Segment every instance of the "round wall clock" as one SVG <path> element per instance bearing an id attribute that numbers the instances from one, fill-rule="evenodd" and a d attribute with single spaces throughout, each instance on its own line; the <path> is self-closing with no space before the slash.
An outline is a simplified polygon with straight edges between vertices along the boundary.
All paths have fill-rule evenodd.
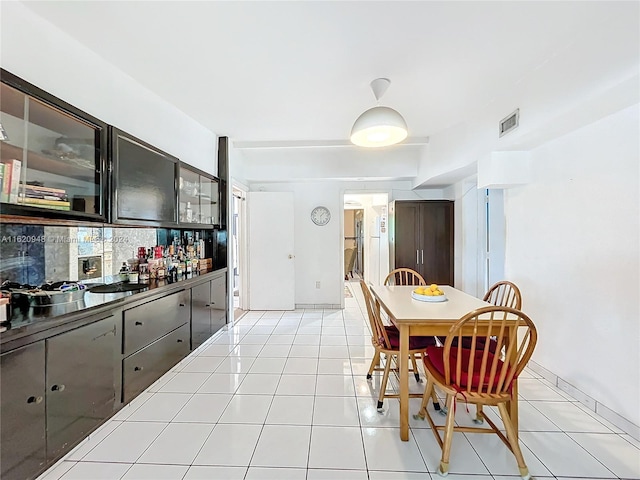
<path id="1" fill-rule="evenodd" d="M 311 219 L 316 225 L 323 226 L 329 223 L 331 216 L 330 212 L 328 208 L 323 206 L 317 206 L 312 210 L 311 215 Z"/>

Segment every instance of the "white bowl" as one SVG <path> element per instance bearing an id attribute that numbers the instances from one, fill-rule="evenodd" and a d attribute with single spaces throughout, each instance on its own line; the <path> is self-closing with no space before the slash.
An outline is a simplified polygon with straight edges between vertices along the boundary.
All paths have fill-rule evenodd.
<path id="1" fill-rule="evenodd" d="M 447 301 L 446 295 L 432 296 L 430 296 L 418 294 L 413 291 L 411 293 L 412 298 L 419 301 L 426 302 L 430 302 L 434 303 Z"/>

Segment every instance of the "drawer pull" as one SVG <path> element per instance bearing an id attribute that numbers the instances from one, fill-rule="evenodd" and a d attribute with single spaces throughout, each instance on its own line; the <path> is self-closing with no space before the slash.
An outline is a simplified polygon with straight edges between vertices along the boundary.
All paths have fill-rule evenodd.
<path id="1" fill-rule="evenodd" d="M 184 303 L 180 303 L 179 306 L 182 307 L 186 306 L 186 304 Z"/>
<path id="2" fill-rule="evenodd" d="M 211 304 L 206 304 L 205 307 L 211 307 Z"/>
<path id="3" fill-rule="evenodd" d="M 184 341 L 181 339 L 177 339 L 177 343 L 181 343 Z"/>
<path id="4" fill-rule="evenodd" d="M 134 369 L 134 371 L 142 371 L 143 369 L 143 367 L 139 367 L 137 365 Z"/>
<path id="5" fill-rule="evenodd" d="M 137 321 L 135 323 L 136 326 L 142 326 L 143 324 L 143 322 Z"/>
<path id="6" fill-rule="evenodd" d="M 64 391 L 65 387 L 65 385 L 61 384 L 59 385 L 54 385 L 51 387 L 51 391 L 55 392 L 56 391 Z"/>
<path id="7" fill-rule="evenodd" d="M 39 404 L 43 401 L 43 397 L 41 396 L 32 396 L 27 399 L 27 403 L 32 403 Z"/>

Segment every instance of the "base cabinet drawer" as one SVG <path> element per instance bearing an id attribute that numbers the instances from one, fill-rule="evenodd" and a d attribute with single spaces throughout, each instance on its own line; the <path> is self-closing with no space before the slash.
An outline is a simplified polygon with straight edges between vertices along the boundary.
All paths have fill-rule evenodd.
<path id="1" fill-rule="evenodd" d="M 127 403 L 140 393 L 190 353 L 190 325 L 187 323 L 139 351 L 123 360 L 123 402 Z"/>
<path id="2" fill-rule="evenodd" d="M 124 330 L 123 354 L 127 356 L 151 343 L 184 323 L 189 322 L 191 314 L 190 299 L 190 291 L 188 290 L 163 297 L 124 311 L 123 318 Z"/>

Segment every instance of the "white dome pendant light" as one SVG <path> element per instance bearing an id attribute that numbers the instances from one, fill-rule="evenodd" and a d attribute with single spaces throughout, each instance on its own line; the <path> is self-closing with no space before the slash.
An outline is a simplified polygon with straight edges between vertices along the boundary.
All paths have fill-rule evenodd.
<path id="1" fill-rule="evenodd" d="M 406 122 L 402 116 L 395 110 L 391 108 L 378 105 L 362 113 L 356 120 L 352 128 L 350 139 L 353 144 L 365 147 L 382 147 L 392 145 L 403 141 L 408 135 Z M 370 85 L 377 101 L 383 96 L 390 84 L 390 80 L 385 78 L 379 78 L 372 81 Z"/>

